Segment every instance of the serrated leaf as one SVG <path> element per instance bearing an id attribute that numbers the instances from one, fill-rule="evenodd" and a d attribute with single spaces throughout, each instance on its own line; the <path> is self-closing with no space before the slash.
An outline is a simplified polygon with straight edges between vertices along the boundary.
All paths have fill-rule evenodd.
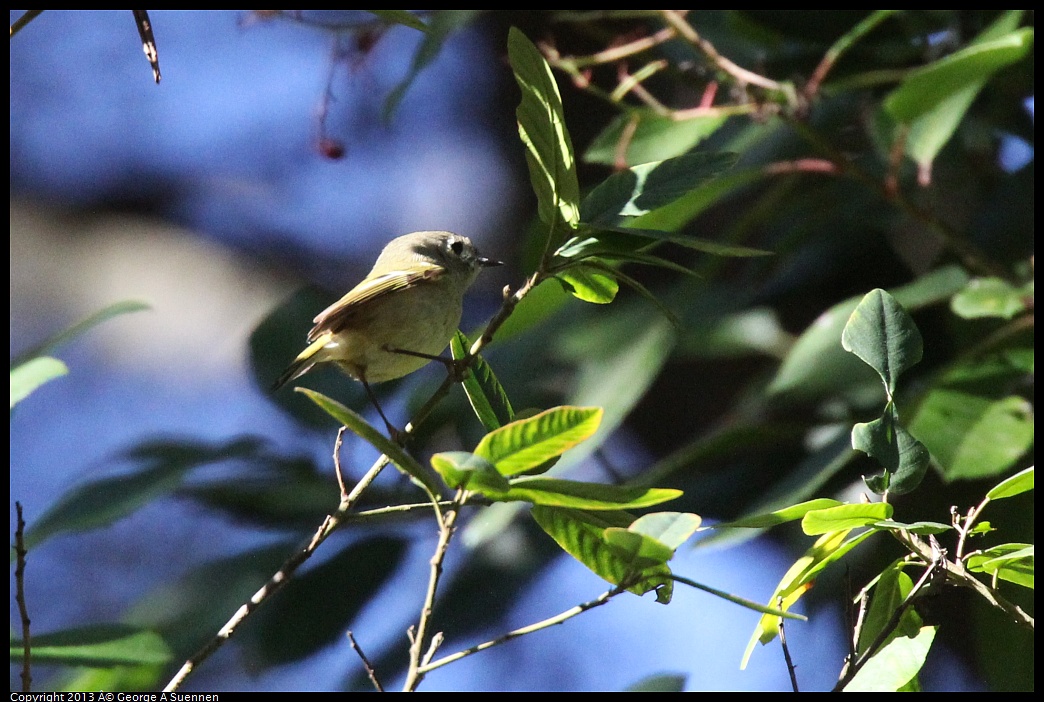
<path id="1" fill-rule="evenodd" d="M 521 102 L 517 110 L 520 137 L 525 145 L 531 182 L 538 201 L 538 212 L 541 220 L 550 227 L 562 222 L 569 228 L 575 228 L 580 219 L 579 190 L 572 144 L 565 122 L 561 98 L 551 69 L 539 51 L 521 31 L 514 27 L 509 30 L 508 45 L 509 60 L 522 94 Z"/>
<path id="2" fill-rule="evenodd" d="M 819 535 L 837 531 L 853 529 L 872 525 L 876 522 L 890 518 L 894 510 L 893 506 L 888 503 L 879 502 L 867 504 L 845 504 L 824 509 L 809 511 L 802 519 L 802 529 L 806 535 Z"/>
<path id="3" fill-rule="evenodd" d="M 40 356 L 32 359 L 13 368 L 10 372 L 10 408 L 12 409 L 20 402 L 42 385 L 56 378 L 66 375 L 68 371 L 67 367 L 61 360 L 47 356 Z"/>
<path id="4" fill-rule="evenodd" d="M 615 226 L 627 223 L 678 200 L 707 181 L 727 171 L 736 161 L 736 155 L 728 153 L 691 153 L 662 161 L 638 165 L 610 176 L 585 197 L 581 206 L 581 219 L 584 223 L 597 226 Z"/>
<path id="5" fill-rule="evenodd" d="M 469 401 L 476 415 L 487 431 L 492 431 L 515 419 L 515 414 L 505 390 L 489 365 L 481 356 L 476 356 L 471 367 L 462 384 Z M 469 340 L 459 330 L 451 341 L 451 354 L 456 361 L 465 357 Z"/>
<path id="6" fill-rule="evenodd" d="M 536 506 L 530 511 L 540 527 L 558 543 L 560 547 L 602 578 L 615 585 L 636 579 L 636 583 L 627 589 L 640 596 L 651 590 L 657 590 L 657 602 L 669 603 L 673 585 L 670 579 L 671 569 L 663 564 L 637 569 L 614 548 L 607 543 L 604 537 L 605 530 L 613 527 L 624 528 L 630 524 L 631 517 L 621 512 L 604 512 L 592 513 L 579 510 L 551 507 Z"/>
<path id="7" fill-rule="evenodd" d="M 1002 499 L 1014 496 L 1022 493 L 1034 489 L 1034 466 L 1032 466 L 1004 480 L 993 488 L 987 493 L 986 497 L 992 500 Z"/>
<path id="8" fill-rule="evenodd" d="M 480 442 L 473 453 L 491 461 L 501 474 L 507 476 L 517 475 L 561 454 L 593 435 L 597 430 L 604 411 L 597 407 L 583 407 L 561 406 L 550 409 L 528 418 L 517 420 L 489 433 Z"/>
<path id="9" fill-rule="evenodd" d="M 682 495 L 682 491 L 674 489 L 619 486 L 544 477 L 526 477 L 511 481 L 510 490 L 497 499 L 504 501 L 526 501 L 535 504 L 589 510 L 607 510 L 640 509 L 676 499 Z"/>
<path id="10" fill-rule="evenodd" d="M 161 637 L 156 632 L 120 624 L 108 624 L 91 626 L 44 634 L 33 634 L 31 638 L 31 653 L 35 663 L 54 663 L 73 666 L 106 667 L 121 665 L 142 665 L 166 663 L 173 658 L 173 653 Z M 22 654 L 22 641 L 11 638 L 11 660 L 19 659 Z"/>
<path id="11" fill-rule="evenodd" d="M 842 348 L 857 356 L 878 373 L 885 385 L 889 399 L 894 395 L 897 379 L 905 371 L 920 361 L 923 354 L 923 341 L 920 333 L 907 312 L 890 294 L 881 289 L 875 289 L 866 295 L 851 314 L 842 333 Z"/>
<path id="12" fill-rule="evenodd" d="M 392 463 L 408 476 L 415 479 L 418 484 L 423 486 L 434 496 L 441 492 L 438 482 L 431 473 L 422 466 L 400 446 L 383 435 L 360 415 L 349 408 L 322 394 L 303 387 L 298 387 L 294 390 L 304 395 L 339 422 L 390 459 Z"/>
<path id="13" fill-rule="evenodd" d="M 508 492 L 510 485 L 507 481 L 488 460 L 468 452 L 457 451 L 434 454 L 431 458 L 431 464 L 451 489 L 465 489 L 495 498 Z"/>

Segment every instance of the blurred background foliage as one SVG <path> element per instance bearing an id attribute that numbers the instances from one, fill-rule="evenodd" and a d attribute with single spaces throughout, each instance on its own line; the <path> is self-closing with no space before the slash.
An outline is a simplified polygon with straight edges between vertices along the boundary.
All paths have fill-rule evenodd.
<path id="1" fill-rule="evenodd" d="M 517 287 L 534 264 L 544 240 L 514 123 L 518 95 L 505 60 L 508 27 L 517 26 L 539 46 L 555 70 L 584 194 L 622 167 L 700 150 L 736 153 L 734 168 L 638 221 L 638 225 L 774 255 L 726 258 L 667 244 L 655 252 L 697 273 L 624 266 L 678 318 L 677 325 L 626 285 L 610 305 L 587 305 L 550 280 L 522 303 L 485 354 L 518 410 L 567 404 L 603 406 L 606 413 L 597 437 L 567 454 L 554 471 L 574 478 L 680 488 L 686 493 L 670 507 L 723 521 L 824 495 L 854 501 L 877 466 L 850 448 L 849 429 L 879 412 L 885 398 L 877 376 L 840 348 L 840 330 L 864 292 L 885 287 L 910 311 L 924 338 L 924 360 L 905 375 L 896 404 L 907 427 L 933 454 L 932 468 L 918 490 L 892 500 L 905 521 L 947 521 L 952 504 L 963 511 L 1002 477 L 1033 463 L 1033 16 L 1016 11 L 835 11 L 702 11 L 668 17 L 657 11 L 426 13 L 429 35 L 340 13 L 235 14 L 235 47 L 220 48 L 222 13 L 151 13 L 164 80 L 155 87 L 140 56 L 105 65 L 105 56 L 137 43 L 128 13 L 45 13 L 11 39 L 12 359 L 117 297 L 159 296 L 152 312 L 125 315 L 49 352 L 67 361 L 72 373 L 43 387 L 12 414 L 12 498 L 27 504 L 31 547 L 55 536 L 53 572 L 70 590 L 120 589 L 121 569 L 108 557 L 95 570 L 77 572 L 73 552 L 120 549 L 122 565 L 154 570 L 154 581 L 80 607 L 47 607 L 59 586 L 30 588 L 29 605 L 52 610 L 38 619 L 52 630 L 114 620 L 160 633 L 168 654 L 133 666 L 40 671 L 40 678 L 73 689 L 153 688 L 220 626 L 337 504 L 330 454 L 336 427 L 307 400 L 290 392 L 271 397 L 265 390 L 298 349 L 314 315 L 361 277 L 384 241 L 411 229 L 453 228 L 510 265 L 478 284 L 466 307 L 466 334 L 497 308 L 499 287 Z M 242 684 L 221 674 L 243 666 L 254 675 L 323 654 L 346 630 L 377 619 L 397 633 L 375 638 L 367 654 L 389 680 L 401 675 L 412 604 L 409 543 L 433 537 L 419 516 L 351 524 L 326 554 L 236 633 L 236 658 L 218 657 L 198 690 Z M 471 518 L 438 605 L 435 626 L 456 642 L 507 630 L 505 611 L 557 563 L 550 539 L 500 504 Z M 940 623 L 938 670 L 964 669 L 959 680 L 926 671 L 937 689 L 1033 689 L 1033 637 L 1006 624 L 969 594 L 949 591 L 921 615 Z M 420 428 L 413 454 L 473 447 L 484 431 L 456 390 Z M 806 614 L 839 610 L 846 595 L 901 553 L 880 540 L 807 595 Z M 378 388 L 383 404 L 404 422 L 442 380 L 438 368 Z M 1033 504 L 1026 495 L 999 503 L 989 517 L 1007 540 L 1032 542 Z M 317 370 L 302 382 L 365 412 L 363 389 L 334 373 Z M 407 483 L 389 478 L 359 508 L 418 500 Z M 472 682 L 482 690 L 557 687 L 519 674 Z M 793 558 L 809 545 L 797 529 L 779 529 L 766 538 Z M 367 687 L 359 665 L 339 659 L 330 686 Z M 807 662 L 830 684 L 847 652 L 841 647 Z M 94 146 L 61 112 L 82 120 L 118 131 Z M 84 63 L 54 55 L 64 36 L 79 34 Z M 362 444 L 346 451 L 356 476 L 375 456 Z M 575 641 L 579 656 L 597 665 L 602 643 Z M 290 675 L 256 684 L 310 687 L 314 678 Z M 214 80 L 186 103 L 184 85 Z M 435 686 L 465 687 L 449 669 Z M 689 689 L 717 685 L 688 672 Z M 564 601 L 581 602 L 597 592 L 590 587 Z M 750 686 L 736 669 L 732 690 Z"/>

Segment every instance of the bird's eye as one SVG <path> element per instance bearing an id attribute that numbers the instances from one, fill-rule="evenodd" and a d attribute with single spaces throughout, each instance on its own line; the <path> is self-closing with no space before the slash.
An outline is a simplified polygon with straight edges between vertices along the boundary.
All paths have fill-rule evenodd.
<path id="1" fill-rule="evenodd" d="M 450 248 L 455 254 L 459 256 L 462 254 L 464 247 L 464 242 L 460 240 L 456 240 L 451 243 Z"/>

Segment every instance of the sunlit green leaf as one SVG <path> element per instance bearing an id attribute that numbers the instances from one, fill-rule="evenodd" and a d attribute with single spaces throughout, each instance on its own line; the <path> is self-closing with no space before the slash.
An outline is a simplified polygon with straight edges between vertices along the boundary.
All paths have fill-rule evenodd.
<path id="1" fill-rule="evenodd" d="M 633 580 L 637 582 L 627 589 L 632 592 L 640 595 L 655 589 L 657 593 L 657 602 L 669 603 L 673 586 L 670 577 L 671 570 L 663 564 L 638 569 L 615 548 L 609 545 L 604 538 L 604 531 L 609 528 L 626 528 L 633 519 L 625 513 L 609 511 L 593 513 L 579 510 L 539 506 L 535 506 L 530 512 L 543 530 L 547 533 L 567 552 L 595 573 L 612 584 L 617 585 Z"/>
<path id="2" fill-rule="evenodd" d="M 890 692 L 897 691 L 908 683 L 916 676 L 923 666 L 931 647 L 938 627 L 932 626 L 924 626 L 915 637 L 899 636 L 888 643 L 873 656 L 844 688 L 845 692 Z"/>
<path id="3" fill-rule="evenodd" d="M 527 501 L 536 504 L 590 510 L 640 509 L 678 498 L 682 495 L 682 491 L 673 489 L 619 486 L 543 477 L 527 477 L 512 480 L 510 490 L 498 498 L 505 501 Z"/>
<path id="4" fill-rule="evenodd" d="M 631 531 L 647 535 L 654 538 L 672 549 L 676 549 L 688 540 L 697 530 L 701 522 L 701 516 L 692 513 L 672 512 L 658 512 L 641 516 L 627 528 Z"/>
<path id="5" fill-rule="evenodd" d="M 1034 490 L 1034 467 L 1032 466 L 1004 480 L 989 491 L 986 496 L 992 500 L 1002 499 L 1014 496 L 1030 490 Z"/>
<path id="6" fill-rule="evenodd" d="M 614 299 L 618 291 L 619 287 L 616 277 L 605 270 L 591 265 L 580 264 L 571 266 L 556 273 L 556 277 L 566 284 L 567 288 L 576 297 L 584 301 L 599 304 L 608 304 Z"/>
<path id="7" fill-rule="evenodd" d="M 42 385 L 54 379 L 67 374 L 69 370 L 64 363 L 58 359 L 46 356 L 40 356 L 32 359 L 13 368 L 10 373 L 10 407 L 12 408 Z"/>
<path id="8" fill-rule="evenodd" d="M 563 406 L 550 409 L 528 418 L 515 421 L 487 434 L 480 442 L 474 452 L 493 463 L 501 474 L 507 476 L 517 475 L 561 454 L 588 438 L 597 430 L 604 411 L 597 407 L 579 407 Z"/>
<path id="9" fill-rule="evenodd" d="M 732 521 L 712 525 L 706 528 L 720 529 L 735 528 L 765 528 L 800 519 L 811 511 L 842 505 L 840 501 L 827 498 L 819 498 L 813 500 L 790 506 L 764 514 L 755 515 Z"/>
<path id="10" fill-rule="evenodd" d="M 468 452 L 457 451 L 439 453 L 431 456 L 431 464 L 451 489 L 465 489 L 494 497 L 504 494 L 510 489 L 509 482 L 496 469 L 494 465 L 484 458 Z"/>
<path id="11" fill-rule="evenodd" d="M 584 223 L 600 226 L 613 226 L 632 222 L 636 218 L 647 214 L 679 199 L 705 182 L 727 171 L 736 162 L 736 155 L 725 153 L 692 153 L 658 162 L 643 164 L 611 175 L 584 198 L 581 208 L 581 218 Z"/>
<path id="12" fill-rule="evenodd" d="M 521 31 L 512 26 L 508 39 L 508 55 L 516 80 L 522 92 L 522 99 L 517 111 L 520 137 L 525 145 L 531 182 L 538 201 L 538 211 L 542 222 L 552 226 L 560 222 L 573 229 L 579 221 L 579 186 L 576 174 L 572 143 L 565 123 L 561 99 L 556 82 L 549 66 L 539 51 Z"/>
<path id="13" fill-rule="evenodd" d="M 970 571 L 977 572 L 983 572 L 1030 589 L 1034 589 L 1034 548 L 1033 544 L 1017 543 L 1009 543 L 996 546 L 971 556 L 966 563 Z"/>
<path id="14" fill-rule="evenodd" d="M 878 521 L 890 518 L 894 510 L 893 506 L 888 503 L 879 502 L 867 504 L 845 504 L 823 509 L 809 511 L 802 519 L 802 530 L 809 535 L 819 535 L 842 530 L 848 530 L 871 525 Z"/>

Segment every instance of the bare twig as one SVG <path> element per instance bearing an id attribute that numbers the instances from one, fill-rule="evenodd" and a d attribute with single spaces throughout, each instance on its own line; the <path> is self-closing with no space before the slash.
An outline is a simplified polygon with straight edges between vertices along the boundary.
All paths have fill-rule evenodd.
<path id="1" fill-rule="evenodd" d="M 385 691 L 377 676 L 374 668 L 369 660 L 355 639 L 352 631 L 348 630 L 347 636 L 353 649 L 360 658 L 367 674 L 375 688 L 379 692 Z"/>
<path id="2" fill-rule="evenodd" d="M 23 692 L 30 692 L 32 683 L 31 666 L 30 620 L 25 595 L 24 583 L 27 551 L 25 547 L 23 535 L 25 526 L 21 502 L 16 501 L 16 512 L 17 518 L 15 536 L 16 566 L 15 574 L 16 584 L 16 599 L 21 619 L 23 650 L 23 664 L 21 675 Z"/>
<path id="3" fill-rule="evenodd" d="M 152 26 L 147 10 L 132 10 L 134 18 L 142 43 L 144 53 L 151 66 L 155 83 L 159 84 L 161 80 L 160 70 L 158 60 L 158 52 L 153 33 Z"/>
<path id="4" fill-rule="evenodd" d="M 780 616 L 778 624 L 778 633 L 792 686 L 793 692 L 799 692 L 798 683 L 796 677 L 796 671 L 789 650 L 786 639 L 785 632 L 784 618 Z M 777 607 L 782 610 L 784 597 L 780 596 L 777 599 Z"/>
<path id="5" fill-rule="evenodd" d="M 466 490 L 458 490 L 452 506 L 443 514 L 437 514 L 439 525 L 439 538 L 435 551 L 430 562 L 431 566 L 428 585 L 417 626 L 413 632 L 409 654 L 409 668 L 403 690 L 414 691 L 423 679 L 422 664 L 432 658 L 442 640 L 441 636 L 433 636 L 429 650 L 422 656 L 423 649 L 434 608 L 434 603 L 446 553 L 455 530 L 455 525 L 459 510 L 467 495 Z"/>
<path id="6" fill-rule="evenodd" d="M 22 15 L 12 24 L 10 26 L 10 37 L 12 37 L 43 12 L 43 10 L 28 10 Z"/>
<path id="7" fill-rule="evenodd" d="M 719 53 L 715 47 L 708 41 L 702 38 L 685 18 L 687 11 L 667 10 L 661 10 L 661 17 L 685 39 L 697 48 L 721 71 L 731 76 L 741 84 L 750 84 L 769 90 L 787 93 L 787 89 L 783 84 L 765 77 L 741 67 Z"/>
<path id="8" fill-rule="evenodd" d="M 339 486 L 341 501 L 346 498 L 347 492 L 343 478 L 340 461 L 340 452 L 343 441 L 343 436 L 348 427 L 342 426 L 338 431 L 334 446 L 333 457 L 336 478 Z"/>
<path id="9" fill-rule="evenodd" d="M 632 583 L 624 583 L 598 596 L 593 600 L 583 603 L 552 617 L 512 631 L 497 638 L 447 656 L 422 666 L 420 670 L 421 675 L 478 652 L 507 642 L 518 637 L 560 624 L 571 618 L 591 609 L 605 604 L 611 599 L 622 592 Z"/>

